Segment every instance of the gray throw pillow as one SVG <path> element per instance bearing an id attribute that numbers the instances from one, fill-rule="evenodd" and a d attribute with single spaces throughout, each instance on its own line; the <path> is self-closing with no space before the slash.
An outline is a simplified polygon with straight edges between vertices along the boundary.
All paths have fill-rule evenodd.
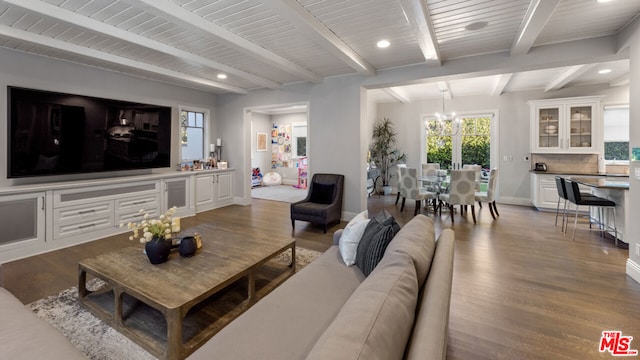
<path id="1" fill-rule="evenodd" d="M 395 235 L 400 229 L 400 227 L 393 217 L 384 210 L 379 215 L 370 220 L 365 229 L 358 245 L 356 256 L 356 264 L 366 277 L 369 275 L 377 265 L 382 258 L 387 247 Z"/>

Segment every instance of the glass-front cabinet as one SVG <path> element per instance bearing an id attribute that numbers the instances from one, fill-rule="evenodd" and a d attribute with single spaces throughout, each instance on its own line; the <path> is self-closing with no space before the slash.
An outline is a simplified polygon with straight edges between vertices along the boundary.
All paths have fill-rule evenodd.
<path id="1" fill-rule="evenodd" d="M 531 114 L 531 153 L 597 153 L 596 140 L 597 123 L 600 111 L 600 102 L 599 97 L 581 97 L 579 98 L 572 98 L 537 100 L 529 102 Z"/>

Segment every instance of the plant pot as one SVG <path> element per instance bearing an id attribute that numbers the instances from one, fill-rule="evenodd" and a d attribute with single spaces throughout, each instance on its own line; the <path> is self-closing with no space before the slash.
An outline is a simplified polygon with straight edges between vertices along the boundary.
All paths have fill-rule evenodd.
<path id="1" fill-rule="evenodd" d="M 148 258 L 151 264 L 159 264 L 163 263 L 167 261 L 171 250 L 172 245 L 170 240 L 163 239 L 159 238 L 154 238 L 145 244 L 145 251 Z"/>
<path id="2" fill-rule="evenodd" d="M 391 194 L 392 190 L 392 187 L 387 185 L 388 186 L 384 186 L 382 187 L 383 189 L 383 193 L 384 195 L 388 195 Z"/>

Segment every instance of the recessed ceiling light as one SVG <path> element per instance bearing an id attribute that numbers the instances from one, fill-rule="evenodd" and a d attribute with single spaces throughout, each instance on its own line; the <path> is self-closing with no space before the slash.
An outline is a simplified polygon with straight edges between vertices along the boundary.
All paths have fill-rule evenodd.
<path id="1" fill-rule="evenodd" d="M 226 76 L 228 75 L 221 73 L 217 75 L 217 78 L 220 79 L 225 79 L 228 77 Z"/>
<path id="2" fill-rule="evenodd" d="M 488 24 L 488 22 L 486 21 L 478 21 L 469 24 L 465 26 L 465 29 L 470 31 L 474 31 L 479 30 L 485 28 Z"/>
<path id="3" fill-rule="evenodd" d="M 390 42 L 387 40 L 382 40 L 378 41 L 377 44 L 376 44 L 378 48 L 386 48 L 390 46 Z"/>
<path id="4" fill-rule="evenodd" d="M 602 69 L 597 72 L 600 74 L 607 74 L 612 72 L 612 70 L 610 69 Z"/>

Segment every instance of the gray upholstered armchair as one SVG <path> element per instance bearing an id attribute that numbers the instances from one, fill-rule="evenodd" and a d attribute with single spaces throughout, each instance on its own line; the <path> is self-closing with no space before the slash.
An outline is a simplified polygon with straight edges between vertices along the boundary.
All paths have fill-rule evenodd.
<path id="1" fill-rule="evenodd" d="M 327 229 L 327 225 L 341 220 L 343 197 L 344 175 L 334 174 L 314 174 L 311 181 L 306 199 L 291 204 L 290 209 L 292 226 L 295 230 L 295 220 L 299 220 L 308 221 L 314 224 L 322 224 L 326 234 Z"/>

